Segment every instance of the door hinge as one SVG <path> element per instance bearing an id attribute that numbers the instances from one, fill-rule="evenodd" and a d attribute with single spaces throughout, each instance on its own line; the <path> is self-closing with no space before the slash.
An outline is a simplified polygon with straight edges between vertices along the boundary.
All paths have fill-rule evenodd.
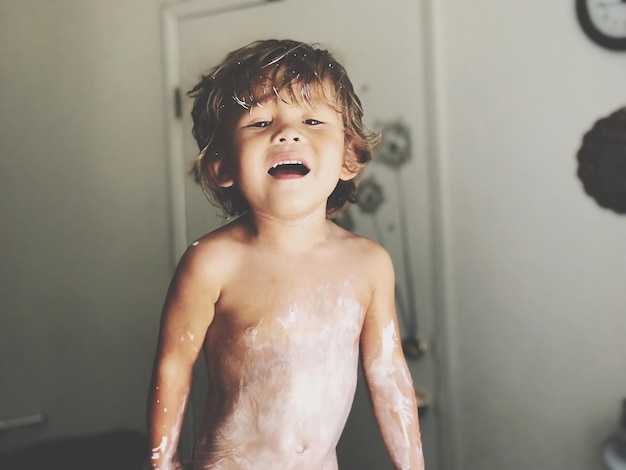
<path id="1" fill-rule="evenodd" d="M 176 87 L 174 90 L 173 102 L 174 104 L 174 114 L 176 118 L 180 119 L 182 116 L 182 100 L 180 87 Z"/>

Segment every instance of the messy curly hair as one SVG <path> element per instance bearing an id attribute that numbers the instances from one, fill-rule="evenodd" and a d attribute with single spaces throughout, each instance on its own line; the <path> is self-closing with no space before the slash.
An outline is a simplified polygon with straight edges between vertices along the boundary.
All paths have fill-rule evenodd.
<path id="1" fill-rule="evenodd" d="M 260 100 L 264 99 L 260 90 L 270 90 L 278 96 L 287 96 L 294 102 L 313 107 L 311 90 L 324 93 L 328 103 L 342 115 L 347 149 L 350 145 L 356 156 L 355 172 L 359 172 L 371 159 L 371 151 L 379 139 L 378 135 L 367 130 L 362 121 L 363 109 L 344 68 L 328 51 L 317 46 L 296 41 L 271 39 L 253 42 L 228 54 L 223 63 L 210 70 L 188 93 L 194 100 L 192 111 L 193 125 L 192 133 L 200 150 L 191 172 L 207 197 L 228 215 L 233 216 L 243 214 L 249 210 L 249 204 L 236 186 L 221 187 L 210 170 L 211 165 L 222 158 L 228 168 L 228 140 L 230 133 L 228 118 L 233 114 L 260 104 Z M 327 201 L 327 216 L 333 216 L 355 200 L 358 183 L 358 177 L 347 181 L 340 180 Z"/>

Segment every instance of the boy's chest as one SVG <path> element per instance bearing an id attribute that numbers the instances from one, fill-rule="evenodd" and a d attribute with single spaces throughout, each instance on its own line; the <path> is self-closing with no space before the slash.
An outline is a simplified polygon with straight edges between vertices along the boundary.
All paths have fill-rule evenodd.
<path id="1" fill-rule="evenodd" d="M 339 340 L 350 343 L 358 340 L 368 299 L 367 289 L 355 273 L 326 266 L 323 273 L 312 267 L 303 266 L 299 269 L 282 270 L 269 267 L 250 266 L 224 287 L 217 304 L 212 328 L 214 333 L 208 336 L 235 339 L 239 346 L 254 349 L 270 343 L 290 345 Z"/>

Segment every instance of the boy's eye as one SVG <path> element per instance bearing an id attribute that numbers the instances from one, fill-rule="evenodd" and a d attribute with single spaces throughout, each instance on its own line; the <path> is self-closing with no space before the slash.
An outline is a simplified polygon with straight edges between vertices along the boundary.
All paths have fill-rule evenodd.
<path id="1" fill-rule="evenodd" d="M 322 122 L 316 119 L 306 119 L 304 122 L 305 124 L 314 126 L 322 124 Z"/>
<path id="2" fill-rule="evenodd" d="M 258 121 L 260 122 L 255 122 L 248 126 L 250 127 L 259 128 L 263 128 L 268 127 L 271 123 L 271 121 Z"/>

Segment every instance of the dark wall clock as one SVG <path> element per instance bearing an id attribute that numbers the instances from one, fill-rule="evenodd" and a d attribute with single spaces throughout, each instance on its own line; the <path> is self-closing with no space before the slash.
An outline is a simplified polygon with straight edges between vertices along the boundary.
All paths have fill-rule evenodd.
<path id="1" fill-rule="evenodd" d="M 619 214 L 626 214 L 626 106 L 597 121 L 589 131 L 585 133 L 581 146 L 577 154 L 578 166 L 578 175 L 583 184 L 585 192 L 594 199 L 602 207 L 613 210 Z"/>
<path id="2" fill-rule="evenodd" d="M 576 9 L 579 22 L 583 30 L 592 41 L 601 46 L 611 50 L 615 50 L 626 51 L 626 0 L 576 0 Z"/>

